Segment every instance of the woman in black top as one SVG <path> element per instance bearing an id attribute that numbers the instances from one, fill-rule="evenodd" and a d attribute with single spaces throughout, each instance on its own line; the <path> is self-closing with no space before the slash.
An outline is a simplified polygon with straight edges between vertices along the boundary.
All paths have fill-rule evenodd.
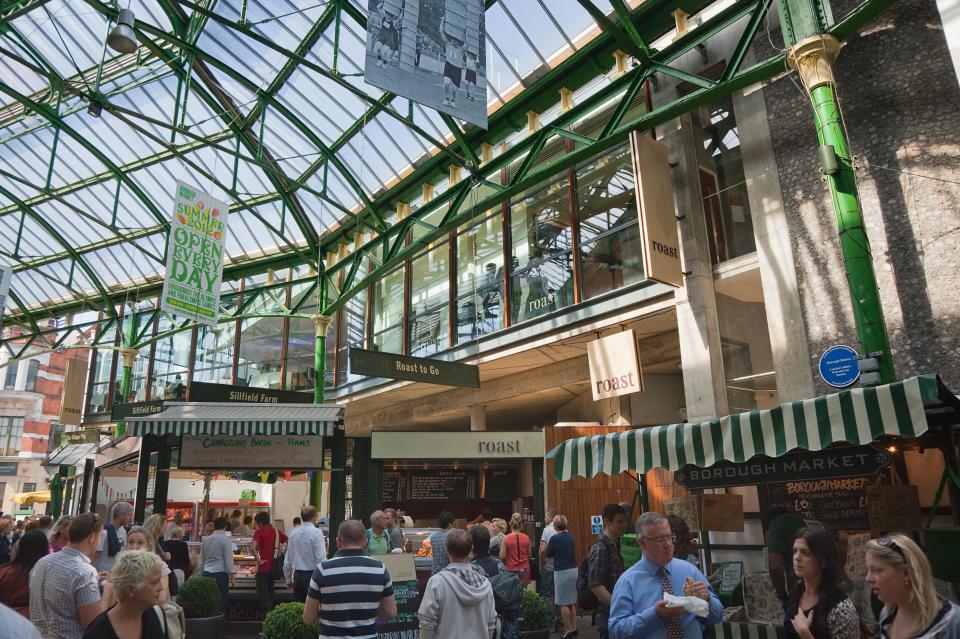
<path id="1" fill-rule="evenodd" d="M 807 527 L 797 531 L 793 546 L 793 572 L 800 580 L 795 587 L 785 605 L 785 631 L 788 639 L 859 639 L 859 616 L 853 603 L 838 585 L 843 577 L 833 536 L 825 529 Z"/>
<path id="2" fill-rule="evenodd" d="M 133 550 L 119 553 L 109 578 L 114 588 L 117 604 L 98 616 L 85 630 L 83 639 L 166 639 L 164 624 L 157 609 L 163 589 L 163 561 L 157 554 L 144 550 Z"/>
<path id="3" fill-rule="evenodd" d="M 559 514 L 554 517 L 552 523 L 556 532 L 549 540 L 546 550 L 546 557 L 554 559 L 554 602 L 560 611 L 564 626 L 564 632 L 563 639 L 570 639 L 577 636 L 576 623 L 576 605 L 577 601 L 576 586 L 578 569 L 576 563 L 575 541 L 572 535 L 568 530 L 568 520 L 564 515 Z"/>
<path id="4" fill-rule="evenodd" d="M 162 541 L 164 551 L 170 554 L 170 558 L 167 562 L 168 567 L 173 571 L 179 570 L 183 572 L 178 576 L 178 581 L 182 581 L 190 577 L 192 572 L 192 564 L 189 551 L 189 545 L 182 539 L 185 533 L 183 529 L 179 527 L 174 527 L 170 533 L 171 539 Z"/>

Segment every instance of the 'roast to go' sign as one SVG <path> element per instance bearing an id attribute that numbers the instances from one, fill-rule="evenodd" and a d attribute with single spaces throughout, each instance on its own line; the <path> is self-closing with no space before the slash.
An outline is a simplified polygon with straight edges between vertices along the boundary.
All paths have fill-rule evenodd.
<path id="1" fill-rule="evenodd" d="M 176 189 L 175 206 L 168 239 L 166 266 L 166 273 L 161 301 L 161 310 L 181 317 L 189 318 L 203 324 L 213 325 L 217 323 L 224 250 L 227 230 L 228 207 L 226 203 L 216 200 L 208 194 L 178 181 Z"/>

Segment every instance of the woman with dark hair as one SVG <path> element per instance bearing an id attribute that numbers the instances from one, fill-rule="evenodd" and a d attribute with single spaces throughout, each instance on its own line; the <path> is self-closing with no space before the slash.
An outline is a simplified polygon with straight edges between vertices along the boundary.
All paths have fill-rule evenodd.
<path id="1" fill-rule="evenodd" d="M 14 557 L 11 562 L 0 568 L 0 602 L 15 610 L 29 619 L 29 573 L 38 560 L 49 553 L 49 548 L 46 533 L 42 530 L 36 529 L 28 532 L 19 540 Z"/>
<path id="2" fill-rule="evenodd" d="M 805 527 L 798 531 L 794 539 L 792 565 L 798 581 L 785 605 L 785 629 L 787 639 L 858 639 L 860 635 L 859 616 L 853 603 L 838 585 L 843 578 L 835 543 L 831 534 L 824 528 Z"/>

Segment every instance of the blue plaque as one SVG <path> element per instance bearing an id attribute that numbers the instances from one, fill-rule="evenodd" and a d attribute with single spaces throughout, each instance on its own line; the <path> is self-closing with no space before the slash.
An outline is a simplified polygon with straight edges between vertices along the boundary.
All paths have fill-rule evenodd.
<path id="1" fill-rule="evenodd" d="M 819 373 L 824 382 L 833 387 L 840 388 L 850 386 L 859 378 L 860 372 L 858 360 L 859 356 L 856 350 L 844 345 L 836 345 L 824 352 L 819 361 Z"/>

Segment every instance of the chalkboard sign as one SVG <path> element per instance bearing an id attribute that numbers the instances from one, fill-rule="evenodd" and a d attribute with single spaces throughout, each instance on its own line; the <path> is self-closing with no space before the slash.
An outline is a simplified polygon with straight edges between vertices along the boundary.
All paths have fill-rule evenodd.
<path id="1" fill-rule="evenodd" d="M 517 498 L 517 474 L 515 468 L 503 468 L 501 469 L 487 469 L 484 474 L 484 499 L 491 501 L 511 501 Z"/>
<path id="2" fill-rule="evenodd" d="M 388 622 L 379 621 L 376 626 L 377 635 L 379 639 L 419 639 L 419 620 L 417 614 L 422 597 L 418 585 L 413 556 L 408 554 L 397 554 L 376 557 L 383 562 L 391 577 L 397 608 L 397 616 Z"/>
<path id="3" fill-rule="evenodd" d="M 479 499 L 479 478 L 478 471 L 473 469 L 425 469 L 423 470 L 411 470 L 409 476 L 409 499 L 416 501 L 458 501 Z"/>
<path id="4" fill-rule="evenodd" d="M 383 471 L 381 479 L 381 487 L 380 502 L 385 505 L 396 504 L 407 499 L 408 474 L 407 471 L 394 471 Z"/>
<path id="5" fill-rule="evenodd" d="M 783 504 L 788 506 L 791 511 L 799 513 L 804 519 L 818 521 L 827 528 L 833 530 L 870 530 L 866 500 L 866 487 L 872 483 L 871 478 L 865 477 L 852 478 L 812 480 L 774 483 L 758 486 L 761 502 L 761 509 L 768 510 L 772 504 Z"/>

